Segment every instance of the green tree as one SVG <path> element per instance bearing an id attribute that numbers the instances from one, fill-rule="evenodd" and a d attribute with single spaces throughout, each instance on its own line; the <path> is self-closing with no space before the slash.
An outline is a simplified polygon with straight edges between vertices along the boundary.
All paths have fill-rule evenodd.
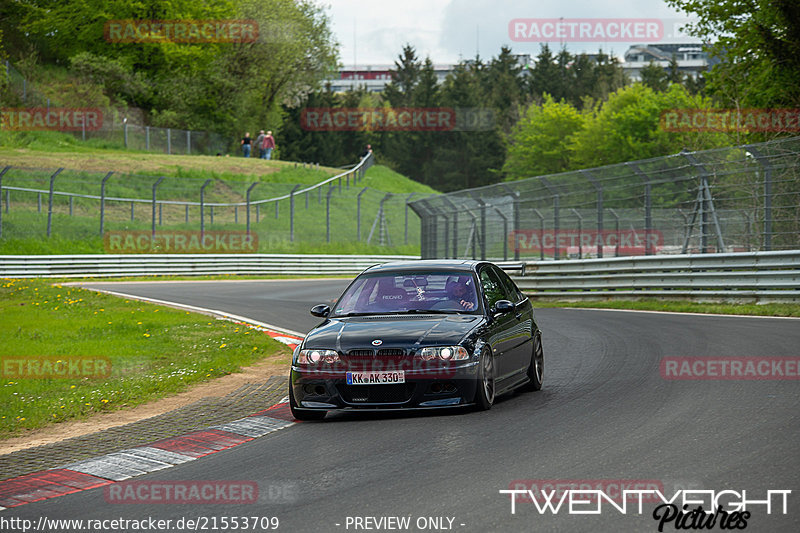
<path id="1" fill-rule="evenodd" d="M 668 88 L 669 82 L 668 75 L 664 68 L 653 61 L 650 61 L 649 64 L 641 69 L 640 74 L 642 84 L 655 91 L 664 91 Z"/>
<path id="2" fill-rule="evenodd" d="M 708 92 L 725 106 L 758 107 L 795 107 L 800 105 L 800 4 L 795 0 L 721 0 L 710 2 L 703 0 L 667 0 L 668 4 L 675 8 L 697 16 L 699 21 L 688 26 L 689 33 L 701 38 L 706 42 L 717 41 L 710 47 L 712 52 L 720 58 L 721 62 L 713 66 L 708 77 Z"/>
<path id="3" fill-rule="evenodd" d="M 700 132 L 671 132 L 662 127 L 661 115 L 668 110 L 693 108 L 706 109 L 711 107 L 710 98 L 693 96 L 680 84 L 672 84 L 666 92 L 658 92 L 638 83 L 621 89 L 610 95 L 606 102 L 598 106 L 584 128 L 576 133 L 571 147 L 573 168 L 586 168 L 667 155 L 679 152 L 683 149 L 698 150 L 728 145 L 730 140 L 723 134 Z"/>
<path id="4" fill-rule="evenodd" d="M 563 101 L 557 102 L 549 95 L 545 95 L 544 102 L 540 105 L 535 103 L 531 104 L 508 138 L 509 143 L 506 161 L 502 168 L 509 181 L 526 177 L 562 172 L 570 168 L 570 146 L 573 136 L 584 127 L 585 117 L 575 107 Z"/>

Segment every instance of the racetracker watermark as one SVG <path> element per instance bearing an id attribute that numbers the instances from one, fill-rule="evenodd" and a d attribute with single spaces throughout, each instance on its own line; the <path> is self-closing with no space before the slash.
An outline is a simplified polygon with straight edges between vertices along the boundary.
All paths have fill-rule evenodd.
<path id="1" fill-rule="evenodd" d="M 343 108 L 321 107 L 302 109 L 300 120 L 301 128 L 307 131 L 409 131 L 434 132 L 459 131 L 482 131 L 494 129 L 495 124 L 494 110 L 487 108 L 458 108 L 444 107 L 428 108 L 406 107 L 392 108 L 386 107 L 366 108 Z"/>
<path id="2" fill-rule="evenodd" d="M 128 481 L 104 486 L 104 500 L 110 504 L 251 504 L 258 502 L 259 488 L 257 482 L 240 480 L 232 481 L 225 480 L 201 481 L 192 480 L 186 481 L 176 481 L 155 480 L 151 481 Z"/>
<path id="3" fill-rule="evenodd" d="M 111 43 L 184 43 L 188 44 L 209 43 L 248 43 L 255 42 L 259 35 L 259 24 L 252 19 L 232 20 L 127 20 L 108 20 L 104 26 L 104 34 L 105 40 Z"/>
<path id="4" fill-rule="evenodd" d="M 556 249 L 570 253 L 577 253 L 581 248 L 584 253 L 596 250 L 599 245 L 605 253 L 613 253 L 617 251 L 625 255 L 639 255 L 660 250 L 664 244 L 663 234 L 657 230 L 635 229 L 617 231 L 613 230 L 584 230 L 564 229 L 558 230 L 547 229 L 543 230 L 516 230 L 509 233 L 509 244 L 516 250 L 523 252 L 543 251 L 552 255 Z"/>
<path id="5" fill-rule="evenodd" d="M 0 108 L 0 129 L 16 131 L 95 131 L 101 129 L 103 124 L 103 113 L 99 108 L 38 107 L 34 108 Z"/>
<path id="6" fill-rule="evenodd" d="M 665 35 L 664 24 L 661 19 L 650 19 L 630 18 L 622 19 L 588 18 L 565 19 L 561 18 L 517 18 L 510 21 L 508 25 L 508 34 L 512 41 L 517 42 L 655 42 L 663 40 Z"/>
<path id="7" fill-rule="evenodd" d="M 665 357 L 661 359 L 660 366 L 661 377 L 666 380 L 800 380 L 800 356 L 788 357 Z"/>
<path id="8" fill-rule="evenodd" d="M 800 132 L 800 108 L 766 109 L 750 108 L 746 109 L 675 109 L 663 111 L 660 117 L 660 126 L 662 130 L 672 132 Z"/>
<path id="9" fill-rule="evenodd" d="M 108 231 L 103 236 L 104 248 L 107 253 L 177 253 L 197 254 L 202 253 L 255 253 L 258 249 L 258 234 L 238 231 L 208 231 L 204 232 L 194 231 L 158 231 L 154 233 L 147 231 Z"/>
<path id="10" fill-rule="evenodd" d="M 111 373 L 112 364 L 109 357 L 88 356 L 5 356 L 0 359 L 0 377 L 4 379 L 64 379 L 87 378 L 101 379 L 109 377 Z"/>

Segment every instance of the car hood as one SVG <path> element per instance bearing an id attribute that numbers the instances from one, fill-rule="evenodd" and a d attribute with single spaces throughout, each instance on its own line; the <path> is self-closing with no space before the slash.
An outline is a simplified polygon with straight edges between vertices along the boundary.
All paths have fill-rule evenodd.
<path id="1" fill-rule="evenodd" d="M 330 319 L 313 330 L 305 337 L 303 348 L 335 349 L 343 353 L 353 349 L 371 349 L 393 347 L 412 348 L 417 346 L 457 344 L 473 329 L 483 323 L 483 318 L 478 315 L 452 315 L 408 315 L 400 317 L 392 316 L 380 316 L 337 318 Z M 382 341 L 378 346 L 372 343 L 376 340 Z"/>

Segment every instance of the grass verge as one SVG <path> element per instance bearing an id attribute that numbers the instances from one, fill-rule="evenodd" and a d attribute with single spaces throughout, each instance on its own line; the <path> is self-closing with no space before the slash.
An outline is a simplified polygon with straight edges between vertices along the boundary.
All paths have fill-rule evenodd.
<path id="1" fill-rule="evenodd" d="M 0 439 L 18 435 L 22 430 L 39 428 L 62 421 L 86 417 L 99 412 L 131 407 L 184 390 L 191 384 L 236 372 L 242 367 L 266 358 L 277 358 L 288 355 L 288 348 L 256 330 L 192 313 L 96 293 L 85 289 L 55 285 L 43 280 L 4 280 L 0 281 L 0 364 Z M 31 378 L 29 362 L 42 364 L 44 358 L 73 359 L 78 357 L 110 360 L 110 376 L 97 378 L 77 372 L 68 378 Z M 29 377 L 20 377 L 20 361 L 24 373 Z"/>
<path id="2" fill-rule="evenodd" d="M 657 300 L 653 301 L 645 300 L 640 301 L 630 300 L 573 302 L 532 299 L 533 307 L 544 308 L 593 308 L 616 309 L 696 313 L 765 316 L 786 317 L 800 317 L 800 304 L 777 303 L 763 304 L 738 304 L 667 301 Z"/>

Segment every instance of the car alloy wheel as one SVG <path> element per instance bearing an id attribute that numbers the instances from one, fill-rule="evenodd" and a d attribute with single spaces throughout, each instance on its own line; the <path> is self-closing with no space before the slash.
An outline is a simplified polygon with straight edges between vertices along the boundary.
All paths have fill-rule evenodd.
<path id="1" fill-rule="evenodd" d="M 532 348 L 532 352 L 530 365 L 528 369 L 528 376 L 530 381 L 529 386 L 530 390 L 536 391 L 541 390 L 543 382 L 544 362 L 544 357 L 541 339 L 541 335 L 536 335 L 533 337 Z"/>
<path id="2" fill-rule="evenodd" d="M 477 407 L 482 410 L 487 410 L 492 407 L 495 397 L 495 380 L 494 359 L 491 354 L 484 353 L 481 357 L 480 361 L 476 402 Z"/>

